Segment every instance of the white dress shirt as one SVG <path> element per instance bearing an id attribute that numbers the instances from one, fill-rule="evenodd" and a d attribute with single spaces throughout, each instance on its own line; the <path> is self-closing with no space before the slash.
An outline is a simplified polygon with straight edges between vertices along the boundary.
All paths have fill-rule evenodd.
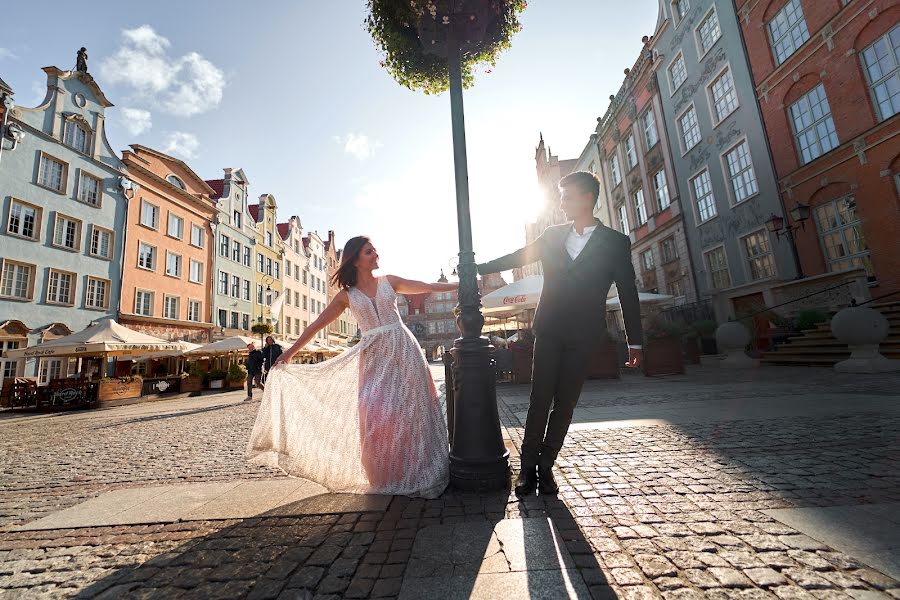
<path id="1" fill-rule="evenodd" d="M 565 239 L 565 248 L 571 259 L 574 261 L 583 250 L 597 226 L 584 227 L 582 234 L 578 233 L 573 225 Z M 642 345 L 637 345 L 629 344 L 628 347 L 632 349 L 641 349 Z"/>

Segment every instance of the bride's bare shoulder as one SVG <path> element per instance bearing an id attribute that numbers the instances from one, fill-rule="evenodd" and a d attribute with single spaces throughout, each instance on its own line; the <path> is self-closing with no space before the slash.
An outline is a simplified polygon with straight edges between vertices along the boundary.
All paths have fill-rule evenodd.
<path id="1" fill-rule="evenodd" d="M 345 288 L 340 290 L 334 297 L 333 301 L 337 302 L 342 305 L 349 306 L 350 301 L 349 294 L 349 288 Z"/>

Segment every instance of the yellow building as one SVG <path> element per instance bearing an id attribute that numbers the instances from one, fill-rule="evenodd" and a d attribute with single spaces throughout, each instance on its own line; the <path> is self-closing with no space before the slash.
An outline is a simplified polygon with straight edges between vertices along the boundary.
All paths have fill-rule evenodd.
<path id="1" fill-rule="evenodd" d="M 282 272 L 284 268 L 282 264 L 284 252 L 283 242 L 277 231 L 277 205 L 274 197 L 270 194 L 264 194 L 260 196 L 258 205 L 248 207 L 255 224 L 255 286 L 253 323 L 261 321 L 274 324 L 276 334 L 280 334 L 283 330 L 281 303 L 277 301 L 283 290 Z M 273 303 L 277 307 L 275 315 L 272 310 Z"/>

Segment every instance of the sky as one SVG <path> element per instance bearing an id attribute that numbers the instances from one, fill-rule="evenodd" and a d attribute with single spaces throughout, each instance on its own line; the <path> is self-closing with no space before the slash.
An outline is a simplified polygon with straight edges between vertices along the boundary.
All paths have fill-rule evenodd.
<path id="1" fill-rule="evenodd" d="M 366 0 L 262 0 L 249 4 L 232 0 L 128 2 L 85 0 L 74 10 L 52 10 L 63 3 L 15 3 L 4 8 L 4 29 L 0 39 L 0 76 L 14 89 L 16 104 L 35 107 L 44 97 L 46 79 L 41 67 L 74 68 L 77 48 L 87 47 L 89 71 L 115 106 L 107 110 L 107 136 L 116 151 L 136 142 L 182 158 L 204 179 L 221 178 L 223 167 L 243 168 L 249 179 L 251 198 L 270 192 L 277 200 L 280 221 L 299 214 L 304 228 L 324 236 L 334 229 L 340 246 L 353 235 L 370 235 L 381 257 L 381 272 L 430 281 L 449 271 L 458 251 L 449 94 L 429 96 L 400 87 L 379 64 L 380 57 L 364 26 Z M 539 134 L 560 159 L 577 158 L 641 47 L 641 36 L 653 34 L 659 0 L 531 0 L 521 17 L 523 27 L 491 72 L 481 71 L 464 97 L 474 251 L 481 263 L 523 246 L 525 223 L 533 220 L 542 200 L 537 189 L 534 158 Z"/>

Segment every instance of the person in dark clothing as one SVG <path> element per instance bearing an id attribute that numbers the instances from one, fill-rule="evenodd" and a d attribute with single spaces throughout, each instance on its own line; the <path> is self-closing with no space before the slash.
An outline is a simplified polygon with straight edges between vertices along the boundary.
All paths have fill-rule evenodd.
<path id="1" fill-rule="evenodd" d="M 252 392 L 254 385 L 254 381 L 262 388 L 262 371 L 264 359 L 263 353 L 255 347 L 254 342 L 247 345 L 249 354 L 245 362 L 248 374 L 247 381 L 247 396 L 246 400 L 252 400 Z"/>
<path id="2" fill-rule="evenodd" d="M 265 346 L 262 352 L 263 358 L 263 364 L 264 372 L 262 381 L 264 382 L 266 374 L 270 371 L 275 362 L 281 355 L 283 351 L 282 347 L 274 341 L 273 336 L 267 336 L 265 342 Z"/>

